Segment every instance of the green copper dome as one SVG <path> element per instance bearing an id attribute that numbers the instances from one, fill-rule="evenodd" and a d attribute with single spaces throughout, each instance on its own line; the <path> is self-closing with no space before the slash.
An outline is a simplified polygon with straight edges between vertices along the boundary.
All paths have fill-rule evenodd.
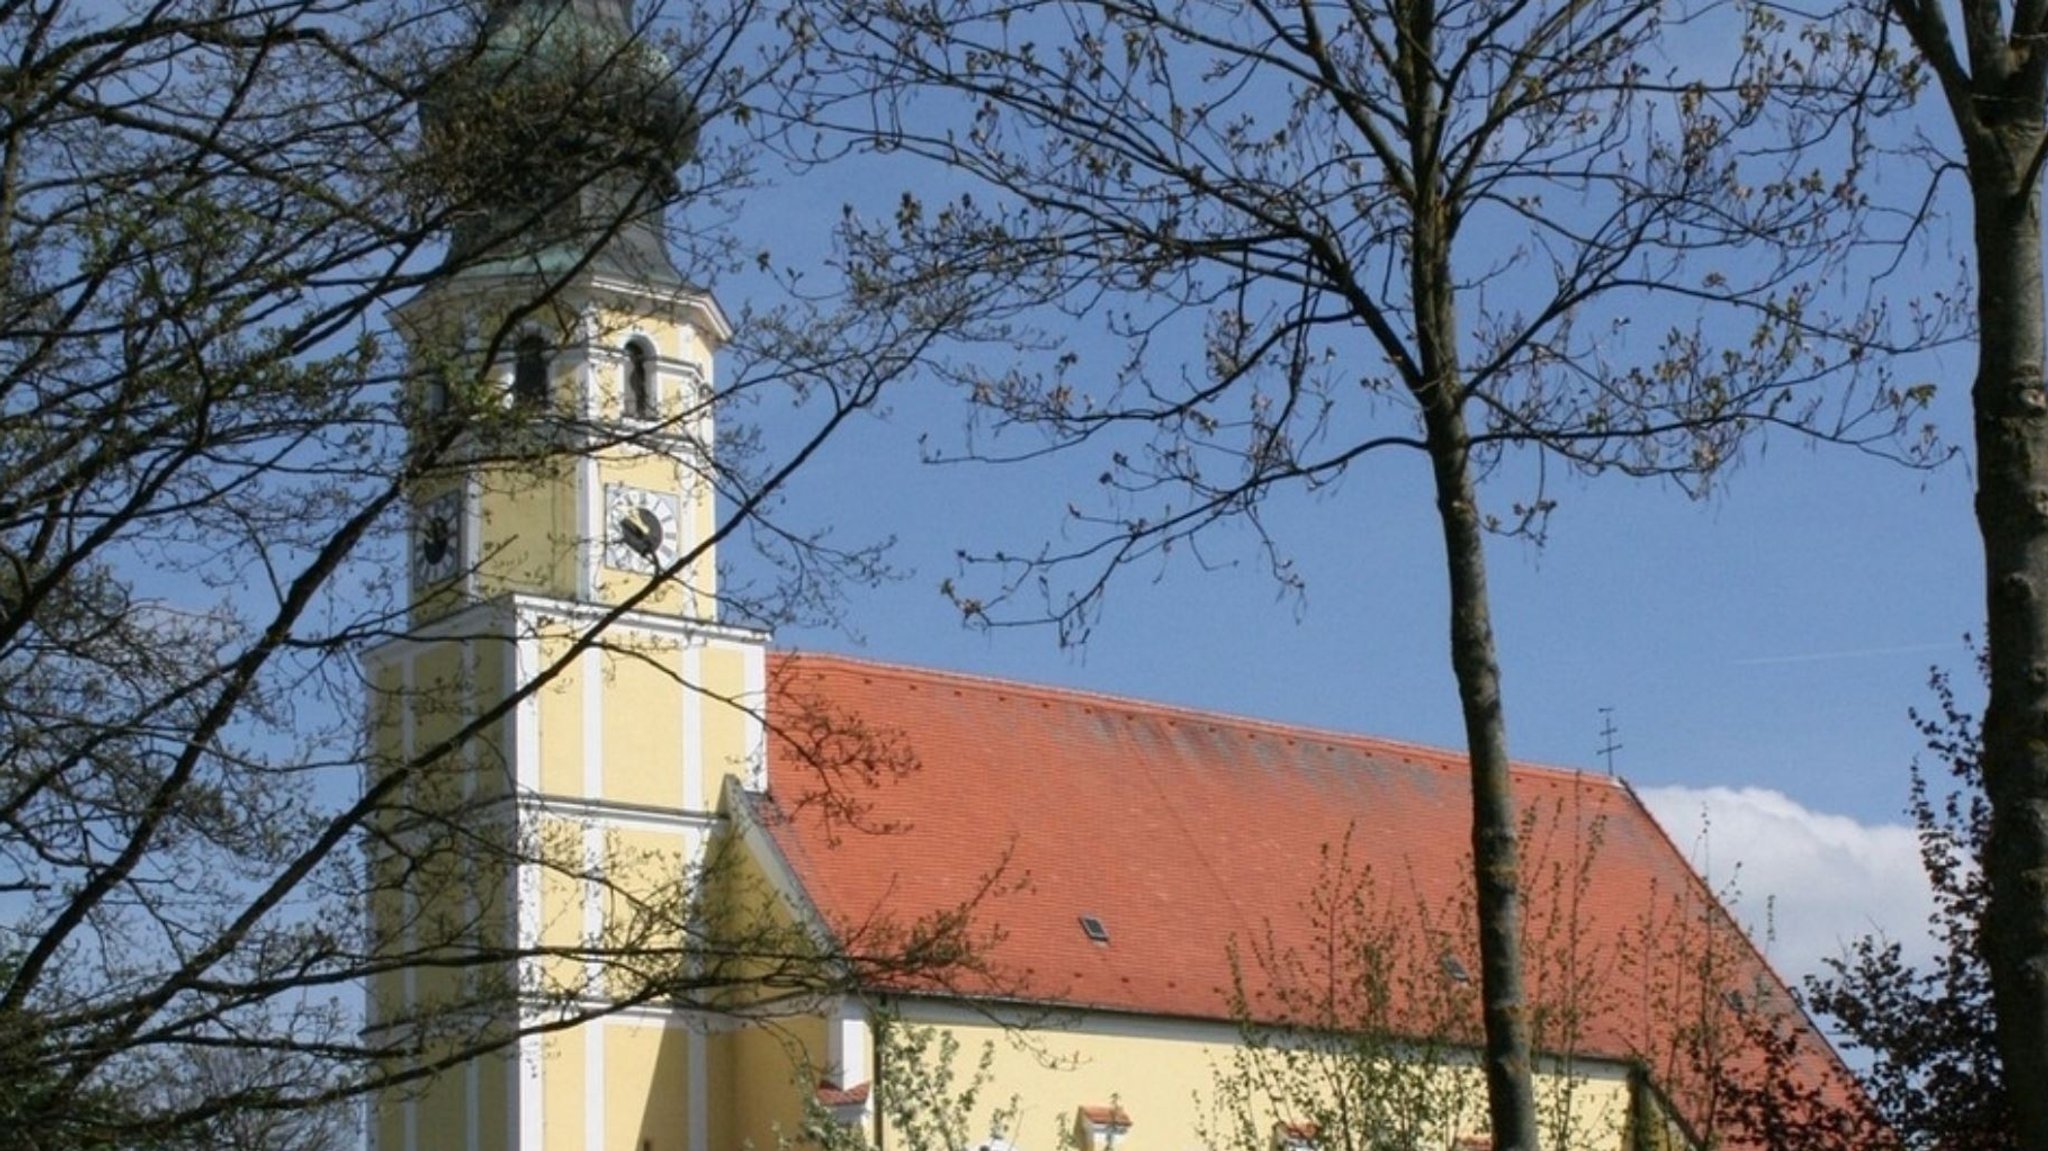
<path id="1" fill-rule="evenodd" d="M 693 105 L 670 62 L 632 21 L 630 0 L 509 0 L 493 7 L 471 47 L 436 76 L 422 105 L 422 129 L 439 178 L 444 180 L 458 216 L 448 255 L 453 266 L 512 261 L 543 271 L 562 271 L 578 265 L 635 278 L 678 281 L 662 235 L 661 210 L 677 192 L 676 170 L 693 155 L 698 123 Z"/>

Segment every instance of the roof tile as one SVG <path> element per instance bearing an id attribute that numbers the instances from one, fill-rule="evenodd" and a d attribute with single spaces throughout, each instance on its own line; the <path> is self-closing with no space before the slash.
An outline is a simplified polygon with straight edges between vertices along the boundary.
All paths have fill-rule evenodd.
<path id="1" fill-rule="evenodd" d="M 1302 999 L 1253 959 L 1311 950 L 1318 878 L 1337 866 L 1368 880 L 1378 908 L 1423 927 L 1405 971 L 1406 999 L 1437 996 L 1452 964 L 1479 971 L 1470 907 L 1468 774 L 1463 754 L 1384 739 L 1305 729 L 1078 692 L 812 654 L 771 656 L 774 709 L 827 709 L 915 760 L 864 796 L 861 824 L 887 830 L 859 835 L 834 826 L 831 806 L 806 802 L 824 756 L 786 736 L 771 742 L 770 832 L 816 907 L 834 925 L 904 918 L 983 898 L 976 914 L 1000 929 L 988 982 L 944 989 L 1159 1016 L 1231 1021 L 1237 987 L 1250 1013 L 1270 1022 L 1304 1012 Z M 1645 953 L 1670 951 L 1689 931 L 1701 952 L 1677 960 L 1794 1001 L 1631 791 L 1611 777 L 1519 764 L 1512 775 L 1524 821 L 1525 960 L 1532 999 L 1568 1000 L 1583 1022 L 1575 1050 L 1618 1060 L 1668 1060 L 1685 1024 L 1672 1013 L 1721 999 L 1684 992 L 1700 971 L 1647 972 Z M 1844 1077 L 1839 1061 L 1800 1015 L 1802 1056 L 1815 1076 Z M 1082 915 L 1104 923 L 1114 942 L 1104 947 L 1075 926 Z M 1478 979 L 1456 992 L 1476 1003 Z"/>

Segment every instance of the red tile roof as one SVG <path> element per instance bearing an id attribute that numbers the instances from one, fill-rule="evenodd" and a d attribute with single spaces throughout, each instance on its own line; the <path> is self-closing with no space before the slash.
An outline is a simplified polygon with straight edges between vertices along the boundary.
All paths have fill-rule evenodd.
<path id="1" fill-rule="evenodd" d="M 1105 1105 L 1083 1105 L 1078 1109 L 1080 1118 L 1087 1123 L 1099 1127 L 1111 1127 L 1127 1129 L 1133 1125 L 1130 1116 L 1120 1105 L 1113 1104 Z"/>
<path id="2" fill-rule="evenodd" d="M 837 726 L 799 722 L 771 741 L 769 797 L 756 803 L 775 843 L 817 910 L 833 925 L 910 918 L 974 899 L 1002 876 L 975 916 L 1001 933 L 987 950 L 992 974 L 934 991 L 1015 996 L 1101 1010 L 1213 1020 L 1232 1020 L 1233 946 L 1243 955 L 1311 949 L 1316 937 L 1306 911 L 1333 856 L 1370 875 L 1377 907 L 1420 924 L 1403 967 L 1411 999 L 1447 985 L 1445 956 L 1459 958 L 1473 978 L 1455 993 L 1476 1004 L 1479 967 L 1468 899 L 1469 788 L 1462 754 L 1398 742 L 1294 727 L 1091 694 L 819 655 L 771 656 L 771 716 L 838 714 Z M 1568 1045 L 1580 1054 L 1641 1062 L 1682 1102 L 1681 1037 L 1705 1008 L 1727 1023 L 1725 1002 L 1707 981 L 1785 1007 L 1806 1073 L 1833 1080 L 1841 1066 L 1634 794 L 1615 779 L 1566 770 L 1518 765 L 1512 779 L 1525 820 L 1526 962 L 1532 1002 L 1573 1007 L 1584 1021 Z M 825 725 L 843 747 L 850 727 L 916 769 L 890 772 L 858 802 L 863 832 L 846 829 L 835 805 L 808 803 L 829 753 L 803 744 Z M 1270 1021 L 1313 1012 L 1267 964 L 1241 962 L 1250 1013 Z M 1082 917 L 1099 921 L 1109 941 L 1092 941 Z"/>
<path id="3" fill-rule="evenodd" d="M 849 1087 L 842 1087 L 829 1082 L 821 1082 L 816 1086 L 815 1095 L 819 1104 L 828 1108 L 856 1107 L 865 1105 L 871 1093 L 871 1084 L 865 1082 Z"/>

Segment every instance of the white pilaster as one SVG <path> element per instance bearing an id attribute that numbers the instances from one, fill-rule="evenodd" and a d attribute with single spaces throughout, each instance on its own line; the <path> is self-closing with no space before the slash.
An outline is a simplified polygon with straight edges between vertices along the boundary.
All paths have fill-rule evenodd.
<path id="1" fill-rule="evenodd" d="M 767 772 L 765 715 L 767 703 L 766 694 L 765 647 L 748 644 L 743 650 L 745 689 L 742 714 L 746 729 L 745 745 L 748 785 L 752 790 L 763 792 L 770 786 Z"/>
<path id="2" fill-rule="evenodd" d="M 700 1025 L 690 1025 L 686 1045 L 688 1064 L 688 1151 L 709 1151 L 708 1118 L 709 1095 L 708 1078 L 708 1038 Z"/>

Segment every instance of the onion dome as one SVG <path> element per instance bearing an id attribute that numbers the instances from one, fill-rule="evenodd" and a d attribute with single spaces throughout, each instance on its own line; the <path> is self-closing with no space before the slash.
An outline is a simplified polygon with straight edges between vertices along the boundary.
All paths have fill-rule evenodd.
<path id="1" fill-rule="evenodd" d="M 696 112 L 671 63 L 632 21 L 631 0 L 503 0 L 492 7 L 473 45 L 438 72 L 422 101 L 422 125 L 430 167 L 456 212 L 448 262 L 455 267 L 513 265 L 527 270 L 558 273 L 578 266 L 639 279 L 681 281 L 666 252 L 661 217 L 677 190 L 676 170 L 695 152 Z"/>

